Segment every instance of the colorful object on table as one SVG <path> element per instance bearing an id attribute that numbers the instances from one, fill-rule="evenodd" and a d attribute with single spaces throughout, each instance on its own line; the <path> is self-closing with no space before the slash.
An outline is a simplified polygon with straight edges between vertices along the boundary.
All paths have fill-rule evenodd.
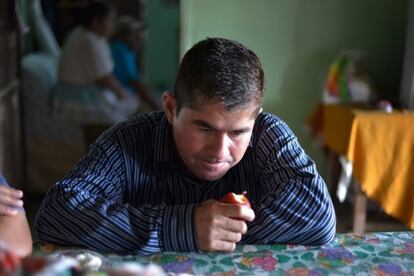
<path id="1" fill-rule="evenodd" d="M 386 100 L 380 100 L 378 103 L 378 109 L 388 113 L 390 113 L 394 110 L 393 109 L 391 102 L 390 102 Z"/>
<path id="2" fill-rule="evenodd" d="M 103 264 L 103 259 L 105 258 L 101 255 L 93 251 L 89 250 L 81 250 L 83 251 L 77 250 L 79 251 L 74 252 L 70 250 L 63 250 L 65 251 L 60 251 L 55 254 L 51 255 L 51 259 L 70 258 L 76 260 L 77 266 L 80 270 L 96 271 L 100 269 Z"/>
<path id="3" fill-rule="evenodd" d="M 26 273 L 31 274 L 41 271 L 47 267 L 49 263 L 48 259 L 43 257 L 28 257 L 24 259 L 23 258 L 22 265 L 23 269 Z"/>
<path id="4" fill-rule="evenodd" d="M 12 275 L 17 274 L 19 270 L 20 272 L 21 259 L 13 252 L 9 250 L 4 246 L 0 244 L 0 275 Z"/>
<path id="5" fill-rule="evenodd" d="M 357 234 L 338 234 L 333 243 L 319 247 L 315 246 L 285 245 L 239 245 L 233 253 L 211 253 L 207 254 L 172 252 L 166 252 L 151 256 L 141 256 L 133 255 L 123 256 L 102 254 L 105 261 L 99 275 L 116 275 L 116 268 L 126 264 L 134 263 L 146 266 L 150 264 L 159 265 L 166 273 L 183 274 L 183 273 L 201 275 L 207 274 L 212 275 L 237 275 L 241 274 L 248 275 L 258 274 L 291 275 L 355 275 L 359 273 L 363 275 L 414 275 L 414 232 L 397 232 L 393 233 L 377 233 L 361 235 Z M 41 245 L 37 244 L 34 248 L 34 256 L 43 256 L 48 255 L 43 252 Z M 57 246 L 55 250 L 62 250 Z"/>
<path id="6" fill-rule="evenodd" d="M 224 203 L 236 204 L 245 205 L 249 207 L 250 208 L 251 206 L 249 201 L 247 197 L 246 196 L 247 192 L 245 191 L 241 194 L 237 194 L 230 192 L 225 195 L 220 201 Z"/>
<path id="7" fill-rule="evenodd" d="M 109 268 L 104 270 L 99 274 L 93 273 L 95 274 L 87 274 L 87 276 L 92 276 L 92 275 L 96 276 L 98 275 L 103 276 L 107 275 L 114 276 L 123 276 L 127 275 L 136 276 L 134 275 L 140 276 L 138 275 L 147 276 L 165 276 L 167 275 L 163 269 L 159 266 L 154 264 L 150 264 L 145 266 L 142 265 L 137 263 L 127 262 L 114 267 Z"/>
<path id="8" fill-rule="evenodd" d="M 360 71 L 357 65 L 357 62 L 361 55 L 358 51 L 354 52 L 346 52 L 339 55 L 332 63 L 329 68 L 326 83 L 325 83 L 323 99 L 324 103 L 345 103 L 352 102 L 367 103 L 372 97 L 372 89 L 368 77 Z"/>
<path id="9" fill-rule="evenodd" d="M 343 100 L 348 100 L 349 96 L 347 89 L 346 82 L 344 74 L 344 68 L 348 62 L 347 58 L 343 56 L 338 58 L 330 65 L 328 75 L 326 86 L 326 90 L 329 96 L 339 98 Z"/>

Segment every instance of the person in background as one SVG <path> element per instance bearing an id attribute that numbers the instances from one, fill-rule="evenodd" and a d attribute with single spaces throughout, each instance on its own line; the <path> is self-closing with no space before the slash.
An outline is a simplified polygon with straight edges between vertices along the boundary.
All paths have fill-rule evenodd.
<path id="1" fill-rule="evenodd" d="M 29 255 L 32 250 L 32 240 L 30 231 L 23 207 L 22 196 L 23 198 L 23 192 L 9 187 L 4 177 L 0 173 L 0 250 L 7 249 L 5 250 L 10 250 L 19 256 L 23 257 Z"/>
<path id="2" fill-rule="evenodd" d="M 137 52 L 141 34 L 146 28 L 146 27 L 133 17 L 128 15 L 125 15 L 118 18 L 115 25 L 115 31 L 110 43 L 111 52 L 114 63 L 114 74 L 123 86 L 125 88 L 131 93 L 135 93 L 153 109 L 161 109 L 161 107 L 154 98 L 150 95 L 148 90 L 144 84 L 140 80 L 139 76 Z"/>
<path id="3" fill-rule="evenodd" d="M 52 91 L 52 97 L 53 115 L 59 118 L 83 124 L 107 123 L 111 124 L 124 120 L 137 111 L 138 107 L 137 97 L 131 94 L 122 86 L 113 73 L 114 66 L 109 47 L 108 39 L 113 31 L 116 12 L 113 6 L 108 1 L 93 1 L 85 8 L 83 24 L 75 28 L 71 33 L 63 46 L 59 67 L 58 83 Z"/>

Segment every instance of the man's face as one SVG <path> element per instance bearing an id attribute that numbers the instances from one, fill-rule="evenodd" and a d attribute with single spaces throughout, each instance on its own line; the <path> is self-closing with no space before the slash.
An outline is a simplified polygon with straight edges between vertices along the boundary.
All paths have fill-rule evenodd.
<path id="1" fill-rule="evenodd" d="M 181 158 L 187 169 L 198 179 L 210 181 L 216 180 L 224 176 L 228 170 L 237 164 L 242 158 L 249 144 L 254 124 L 257 111 L 257 106 L 254 104 L 246 108 L 237 109 L 234 111 L 228 111 L 222 104 L 214 102 L 206 104 L 196 110 L 184 107 L 180 111 L 178 115 L 175 112 L 175 99 L 172 94 L 164 95 L 164 105 L 169 121 L 172 126 L 175 143 Z M 166 107 L 166 96 L 173 102 L 172 106 Z M 172 112 L 168 112 L 168 107 L 173 107 Z"/>

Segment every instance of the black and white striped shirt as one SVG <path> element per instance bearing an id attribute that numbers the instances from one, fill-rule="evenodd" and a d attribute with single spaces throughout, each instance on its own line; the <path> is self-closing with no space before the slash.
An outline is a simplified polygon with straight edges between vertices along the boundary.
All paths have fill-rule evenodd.
<path id="1" fill-rule="evenodd" d="M 102 135 L 91 147 L 89 152 L 65 178 L 54 185 L 47 194 L 35 222 L 40 240 L 72 246 L 79 246 L 106 252 L 148 254 L 164 251 L 197 251 L 194 234 L 194 213 L 196 205 L 208 199 L 219 199 L 228 192 L 240 193 L 246 190 L 257 218 L 248 224 L 248 231 L 243 237 L 241 243 L 248 244 L 291 243 L 296 244 L 317 245 L 329 242 L 334 238 L 336 222 L 333 206 L 324 181 L 317 172 L 314 162 L 305 154 L 294 135 L 285 123 L 274 115 L 266 113 L 260 114 L 256 120 L 250 144 L 242 160 L 221 179 L 209 182 L 200 182 L 187 171 L 179 160 L 172 137 L 172 130 L 163 112 L 156 112 L 141 115 L 115 126 Z"/>

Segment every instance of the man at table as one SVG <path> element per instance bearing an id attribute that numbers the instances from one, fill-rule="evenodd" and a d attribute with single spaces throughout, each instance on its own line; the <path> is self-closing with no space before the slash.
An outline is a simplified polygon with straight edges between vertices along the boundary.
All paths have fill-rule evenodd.
<path id="1" fill-rule="evenodd" d="M 164 112 L 143 114 L 115 126 L 102 135 L 91 147 L 89 152 L 65 178 L 54 185 L 46 196 L 38 214 L 36 224 L 39 238 L 43 241 L 120 253 L 149 254 L 164 251 L 233 251 L 237 243 L 252 244 L 286 243 L 318 245 L 330 242 L 334 238 L 336 221 L 333 206 L 324 181 L 317 172 L 314 162 L 306 155 L 292 132 L 282 120 L 271 114 L 261 112 L 264 89 L 264 76 L 259 59 L 253 52 L 237 42 L 224 39 L 210 38 L 201 41 L 192 47 L 183 58 L 172 93 L 166 92 L 163 97 Z M 246 190 L 252 207 L 221 203 L 217 201 L 228 192 L 240 193 Z"/>

